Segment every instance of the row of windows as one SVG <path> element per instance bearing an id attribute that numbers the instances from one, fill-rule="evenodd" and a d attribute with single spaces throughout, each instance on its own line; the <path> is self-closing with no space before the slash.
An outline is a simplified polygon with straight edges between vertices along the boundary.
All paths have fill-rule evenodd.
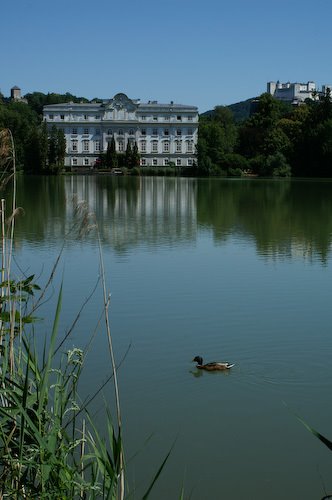
<path id="1" fill-rule="evenodd" d="M 160 144 L 162 145 L 162 151 L 167 154 L 170 150 L 170 142 L 168 141 L 164 141 Z M 194 148 L 194 145 L 192 141 L 187 141 L 185 142 L 186 148 L 186 152 L 188 153 L 192 153 Z M 175 151 L 178 153 L 182 153 L 183 149 L 183 143 L 180 141 L 175 141 Z M 151 141 L 151 152 L 158 152 L 159 141 Z M 140 149 L 140 152 L 145 153 L 147 152 L 147 142 L 145 141 L 141 141 L 139 145 Z"/>
<path id="2" fill-rule="evenodd" d="M 193 159 L 191 158 L 185 159 L 187 160 L 182 160 L 181 158 L 177 158 L 175 162 L 176 167 L 177 166 L 182 166 L 186 164 L 188 166 L 192 166 L 193 164 Z M 91 159 L 87 158 L 83 158 L 83 166 L 87 166 L 91 165 Z M 72 166 L 78 166 L 78 158 L 72 158 L 71 161 Z M 147 159 L 143 158 L 140 161 L 141 166 L 147 166 L 148 164 Z M 168 157 L 163 159 L 163 164 L 164 166 L 168 166 L 170 162 Z M 153 157 L 152 162 L 152 166 L 158 166 L 158 159 Z"/>
<path id="3" fill-rule="evenodd" d="M 169 136 L 170 134 L 170 130 L 166 128 L 161 131 L 156 128 L 153 128 L 151 134 L 152 136 L 156 136 L 160 135 Z M 193 135 L 193 129 L 189 128 L 185 131 L 188 133 L 184 135 L 185 129 L 179 128 L 175 130 L 175 134 L 176 136 L 189 135 Z M 141 129 L 141 131 L 140 131 L 142 136 L 146 136 L 147 134 L 147 129 Z"/>
<path id="4" fill-rule="evenodd" d="M 192 115 L 186 116 L 178 115 L 174 116 L 168 115 L 163 116 L 153 115 L 151 118 L 150 116 L 148 117 L 144 115 L 142 115 L 138 117 L 142 121 L 147 121 L 145 120 L 154 121 L 160 121 L 158 120 L 165 121 L 170 121 L 171 117 L 177 121 L 182 121 L 186 118 L 189 121 L 193 121 L 193 117 L 194 118 Z"/>
<path id="5" fill-rule="evenodd" d="M 171 121 L 171 119 L 179 122 L 186 121 L 193 121 L 194 117 L 193 115 L 186 116 L 178 115 L 174 116 L 169 115 L 159 116 L 158 115 L 148 116 L 142 115 L 137 118 L 141 121 Z M 70 115 L 71 120 L 100 120 L 102 116 L 98 115 L 88 115 Z M 62 121 L 68 120 L 70 116 L 63 114 L 58 115 L 50 114 L 48 116 L 48 120 L 52 121 L 55 119 L 59 119 Z"/>
<path id="6" fill-rule="evenodd" d="M 153 127 L 151 135 L 156 136 L 160 135 L 169 136 L 171 131 L 167 128 L 161 130 Z M 122 129 L 115 130 L 111 129 L 107 129 L 107 135 L 113 136 L 115 133 L 120 136 L 123 135 L 127 132 Z M 185 129 L 179 128 L 175 130 L 175 135 L 179 136 L 184 135 Z M 83 128 L 83 135 L 89 135 L 93 132 L 88 128 Z M 76 127 L 71 129 L 71 135 L 78 135 L 78 130 Z M 142 136 L 147 136 L 147 129 L 143 127 L 140 131 Z M 193 129 L 189 127 L 186 131 L 186 135 L 193 135 Z M 132 136 L 136 135 L 134 129 L 128 129 L 128 135 Z M 100 135 L 100 129 L 95 129 L 95 135 Z"/>
<path id="7" fill-rule="evenodd" d="M 90 152 L 90 140 L 82 140 L 82 152 Z M 162 150 L 164 154 L 170 152 L 170 141 L 162 141 Z M 185 144 L 187 153 L 193 153 L 194 149 L 194 143 L 191 141 L 186 141 Z M 79 148 L 78 140 L 72 140 L 70 148 L 71 152 L 78 152 Z M 182 141 L 175 141 L 175 152 L 179 153 L 183 153 L 183 145 Z M 151 152 L 158 152 L 159 141 L 151 141 Z M 147 152 L 147 141 L 140 141 L 140 152 L 145 153 Z M 94 141 L 94 152 L 100 152 L 101 148 L 101 141 Z M 123 152 L 125 149 L 125 145 L 124 141 L 117 141 L 118 147 L 118 151 Z"/>
<path id="8" fill-rule="evenodd" d="M 192 166 L 193 164 L 193 159 L 191 158 L 185 159 L 177 158 L 175 161 L 175 165 L 178 166 L 182 166 L 186 164 L 188 166 Z M 147 166 L 148 162 L 146 158 L 142 158 L 140 161 L 141 166 Z M 163 164 L 164 166 L 168 166 L 170 162 L 169 158 L 164 158 L 163 160 Z M 153 157 L 152 162 L 152 166 L 158 166 L 158 159 Z"/>

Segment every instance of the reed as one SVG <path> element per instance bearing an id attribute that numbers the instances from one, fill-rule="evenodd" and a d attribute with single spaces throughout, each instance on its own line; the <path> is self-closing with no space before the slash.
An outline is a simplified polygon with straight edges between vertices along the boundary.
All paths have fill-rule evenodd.
<path id="1" fill-rule="evenodd" d="M 9 217 L 6 216 L 5 200 L 1 200 L 1 255 L 2 259 L 0 293 L 0 499 L 9 498 L 67 499 L 82 498 L 124 499 L 126 495 L 125 467 L 117 370 L 113 347 L 109 316 L 110 296 L 107 290 L 101 243 L 95 221 L 91 222 L 87 208 L 80 210 L 81 229 L 96 229 L 99 243 L 100 271 L 100 281 L 103 292 L 103 316 L 110 354 L 112 369 L 112 374 L 109 378 L 113 383 L 116 412 L 114 425 L 110 410 L 106 407 L 105 416 L 105 428 L 101 435 L 89 413 L 88 403 L 82 403 L 78 391 L 78 383 L 84 367 L 86 352 L 78 348 L 71 349 L 59 357 L 59 353 L 78 319 L 60 341 L 59 328 L 62 300 L 62 285 L 59 290 L 49 342 L 45 341 L 42 355 L 36 348 L 35 331 L 38 327 L 34 314 L 45 292 L 36 284 L 34 275 L 21 278 L 13 277 L 11 269 L 15 218 L 18 212 L 15 195 Z M 13 179 L 13 190 L 15 190 L 16 175 L 14 142 L 10 131 L 0 131 L 0 167 L 3 172 L 2 185 Z M 143 498 L 148 497 L 168 458 L 169 452 L 151 482 Z M 50 284 L 56 271 L 57 261 L 46 286 Z M 97 387 L 96 394 L 102 389 Z"/>

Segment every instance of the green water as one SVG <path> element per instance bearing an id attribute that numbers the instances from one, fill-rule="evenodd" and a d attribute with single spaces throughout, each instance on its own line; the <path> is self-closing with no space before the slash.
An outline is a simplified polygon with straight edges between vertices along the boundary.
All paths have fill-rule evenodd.
<path id="1" fill-rule="evenodd" d="M 15 262 L 18 272 L 35 273 L 43 285 L 65 241 L 54 284 L 39 315 L 45 319 L 38 327 L 41 338 L 47 333 L 53 318 L 57 287 L 64 280 L 64 299 L 61 320 L 61 332 L 69 328 L 82 304 L 89 296 L 98 280 L 99 271 L 97 239 L 93 230 L 80 239 L 73 229 L 76 202 L 84 200 L 95 215 L 101 236 L 108 284 L 111 292 L 111 323 L 117 359 L 123 359 L 119 373 L 130 492 L 138 499 L 172 445 L 172 453 L 152 498 L 164 500 L 178 498 L 183 484 L 186 499 L 317 499 L 332 491 L 332 454 L 299 423 L 294 414 L 298 414 L 332 440 L 332 308 L 331 251 L 332 229 L 332 183 L 327 181 L 218 180 L 167 178 L 121 178 L 101 176 L 71 176 L 58 178 L 32 177 L 19 179 L 17 203 L 25 209 L 17 222 L 15 245 Z M 93 340 L 81 389 L 84 395 L 92 394 L 111 372 L 105 332 L 98 330 Z M 102 311 L 101 290 L 97 288 L 81 315 L 66 347 L 87 345 Z M 207 361 L 222 360 L 236 363 L 229 373 L 203 373 L 196 370 L 190 359 L 199 354 Z M 100 400 L 90 409 L 101 427 L 103 423 Z M 112 390 L 105 388 L 104 397 L 112 403 Z"/>

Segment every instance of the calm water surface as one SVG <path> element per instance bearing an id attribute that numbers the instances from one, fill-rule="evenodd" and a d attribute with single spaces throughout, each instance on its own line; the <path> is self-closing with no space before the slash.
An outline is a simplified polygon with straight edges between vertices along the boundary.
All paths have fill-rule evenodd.
<path id="1" fill-rule="evenodd" d="M 111 322 L 117 360 L 123 360 L 119 373 L 129 482 L 132 498 L 139 498 L 172 445 L 172 453 L 152 498 L 164 500 L 178 498 L 183 485 L 186 499 L 317 499 L 332 491 L 332 454 L 298 422 L 295 412 L 328 437 L 332 439 L 332 290 L 331 255 L 332 227 L 332 183 L 323 181 L 209 180 L 171 178 L 128 178 L 77 176 L 56 178 L 21 178 L 18 187 L 18 203 L 26 212 L 18 219 L 15 246 L 17 272 L 35 273 L 44 284 L 64 242 L 64 247 L 54 285 L 40 313 L 44 320 L 38 327 L 39 335 L 44 338 L 52 321 L 58 284 L 64 281 L 61 335 L 69 328 L 83 302 L 89 297 L 98 279 L 99 272 L 97 240 L 93 231 L 79 239 L 74 228 L 76 203 L 85 200 L 91 212 L 95 213 L 101 237 L 108 283 L 111 293 Z M 100 286 L 83 311 L 67 346 L 85 347 L 95 330 L 81 389 L 84 396 L 91 394 L 111 373 L 105 333 L 96 327 L 102 307 Z M 237 365 L 228 373 L 199 373 L 190 360 L 200 354 L 206 361 L 221 360 L 232 361 Z M 100 400 L 91 410 L 99 424 L 104 426 Z M 113 389 L 109 386 L 103 394 L 111 402 Z"/>

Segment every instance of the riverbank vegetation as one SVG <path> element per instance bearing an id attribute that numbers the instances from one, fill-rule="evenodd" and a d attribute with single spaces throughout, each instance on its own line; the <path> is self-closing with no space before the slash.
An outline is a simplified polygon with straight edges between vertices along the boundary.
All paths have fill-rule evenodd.
<path id="1" fill-rule="evenodd" d="M 197 151 L 197 173 L 203 175 L 231 175 L 252 174 L 260 176 L 289 176 L 332 177 L 332 105 L 330 93 L 328 92 L 317 101 L 308 100 L 301 105 L 295 107 L 276 100 L 269 94 L 265 93 L 252 103 L 252 109 L 251 116 L 246 120 L 236 124 L 228 108 L 222 107 L 216 107 L 214 113 L 200 119 L 199 136 Z"/>
<path id="2" fill-rule="evenodd" d="M 330 91 L 316 99 L 310 99 L 298 106 L 293 106 L 274 99 L 270 94 L 265 93 L 250 103 L 251 108 L 250 117 L 239 121 L 232 111 L 232 107 L 216 106 L 213 112 L 201 115 L 195 165 L 190 171 L 190 175 L 209 176 L 235 176 L 248 175 L 265 176 L 332 177 L 332 105 Z M 15 101 L 4 98 L 0 93 L 0 128 L 11 128 L 15 141 L 18 168 L 30 173 L 59 173 L 63 168 L 65 152 L 65 144 L 64 135 L 55 129 L 47 130 L 42 120 L 42 110 L 44 105 L 62 102 L 89 102 L 85 99 L 68 94 L 46 94 L 36 92 L 26 95 L 22 101 Z M 101 155 L 96 164 L 96 169 L 109 170 L 116 168 L 124 168 L 133 173 L 142 173 L 145 169 L 139 169 L 140 156 L 137 145 L 126 145 L 126 152 L 120 153 L 115 150 L 115 143 L 110 142 L 107 151 Z M 182 172 L 178 168 L 177 172 L 189 176 L 189 170 Z M 246 101 L 246 109 L 250 104 Z"/>
<path id="3" fill-rule="evenodd" d="M 39 307 L 47 298 L 48 289 L 53 287 L 53 280 L 61 255 L 57 258 L 44 290 L 40 289 L 33 275 L 18 276 L 12 269 L 15 222 L 21 211 L 16 205 L 16 166 L 14 141 L 10 130 L 1 130 L 0 135 L 0 153 L 1 187 L 10 186 L 12 204 L 6 210 L 6 200 L 2 190 L 0 218 L 1 230 L 0 333 L 0 498 L 30 498 L 47 499 L 98 498 L 123 500 L 126 495 L 125 467 L 119 392 L 117 378 L 118 369 L 114 357 L 110 328 L 109 311 L 110 296 L 107 292 L 101 244 L 97 225 L 84 203 L 77 203 L 77 224 L 71 230 L 81 236 L 86 230 L 94 230 L 99 243 L 99 273 L 103 299 L 101 319 L 96 318 L 97 325 L 103 324 L 109 349 L 111 372 L 108 377 L 88 400 L 82 401 L 79 394 L 79 384 L 90 345 L 83 348 L 72 347 L 66 350 L 66 343 L 72 334 L 84 305 L 66 332 L 58 332 L 62 301 L 62 286 L 59 291 L 51 332 L 43 338 L 37 317 Z M 101 391 L 107 391 L 110 380 L 113 384 L 114 400 L 114 412 L 105 407 L 102 430 L 98 430 L 90 413 L 90 404 Z M 167 459 L 168 454 L 152 480 L 143 498 L 147 498 Z"/>

